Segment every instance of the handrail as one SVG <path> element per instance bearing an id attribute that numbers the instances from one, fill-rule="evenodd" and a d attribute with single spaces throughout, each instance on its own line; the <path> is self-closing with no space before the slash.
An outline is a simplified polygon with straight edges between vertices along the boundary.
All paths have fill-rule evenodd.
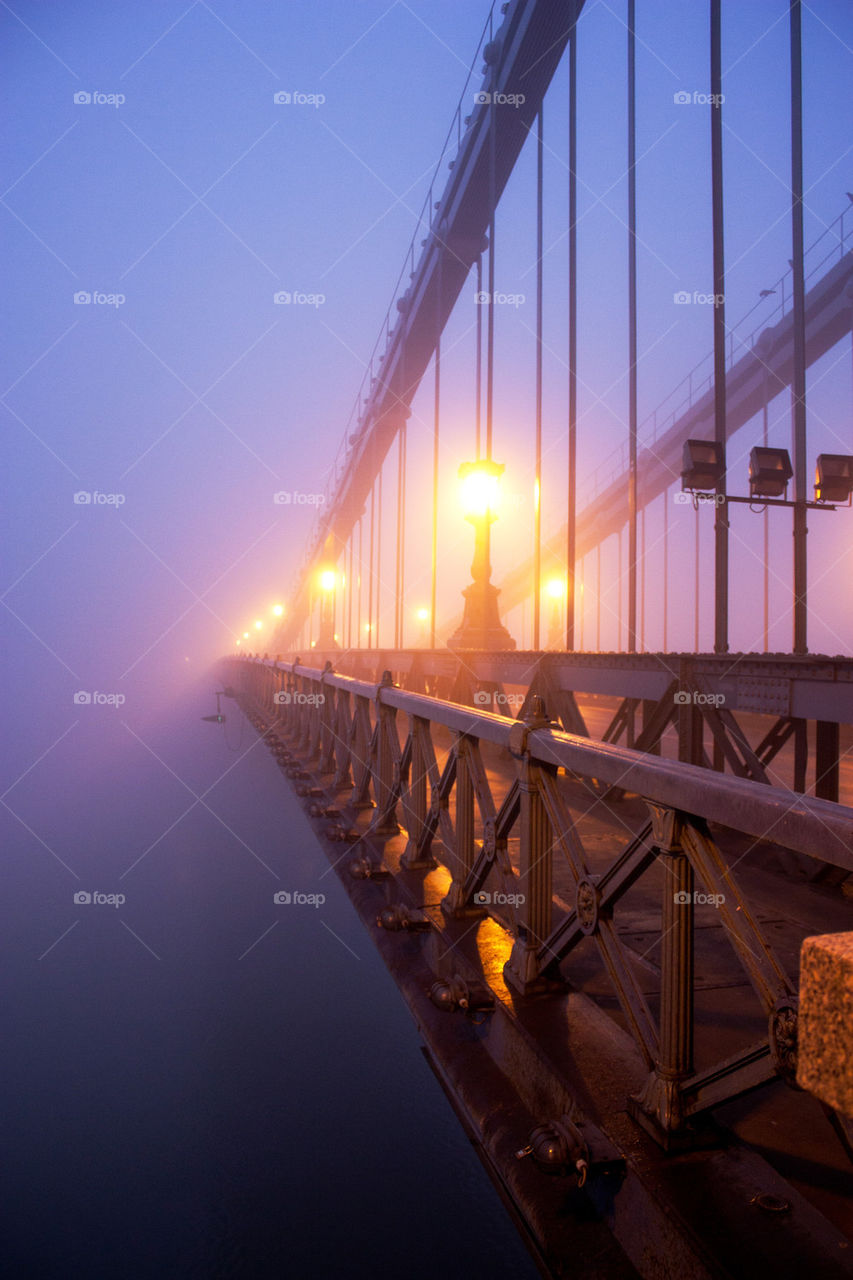
<path id="1" fill-rule="evenodd" d="M 716 773 L 698 766 L 586 738 L 552 728 L 530 730 L 526 746 L 532 760 L 633 792 L 647 799 L 732 828 L 757 840 L 766 839 L 784 848 L 818 858 L 853 872 L 853 808 L 742 778 Z M 253 662 L 381 704 L 509 750 L 512 731 L 519 722 L 511 718 L 426 695 L 409 692 L 390 684 L 374 683 L 296 663 L 240 658 L 232 661 Z"/>
<path id="2" fill-rule="evenodd" d="M 328 780 L 301 792 L 326 799 L 311 804 L 314 816 L 340 816 L 346 824 L 326 829 L 327 838 L 382 842 L 349 865 L 356 879 L 432 870 L 437 853 L 452 878 L 440 908 L 452 920 L 483 914 L 493 898 L 486 884 L 503 884 L 495 900 L 507 906 L 510 952 L 502 971 L 506 985 L 521 996 L 551 991 L 576 948 L 592 938 L 630 1033 L 650 1073 L 640 1091 L 626 1100 L 629 1114 L 669 1150 L 694 1118 L 779 1077 L 795 1086 L 797 1063 L 797 988 L 707 825 L 713 821 L 745 835 L 853 868 L 853 810 L 609 744 L 595 743 L 551 727 L 537 696 L 522 721 L 401 689 L 386 674 L 378 684 L 312 667 L 244 656 L 227 660 L 240 675 L 238 699 L 282 765 L 295 776 Z M 694 913 L 709 901 L 756 996 L 766 1031 L 711 1067 L 695 1065 Z M 644 892 L 660 895 L 660 997 L 657 1017 L 636 970 L 637 955 L 614 921 L 614 907 L 649 872 Z M 587 846 L 580 802 L 636 790 L 648 810 L 645 822 L 625 824 L 630 843 L 615 853 Z M 481 741 L 496 744 L 509 756 L 511 781 L 502 799 L 496 796 L 480 750 Z M 431 928 L 435 922 L 402 904 L 388 909 L 391 930 Z M 440 768 L 431 726 L 446 728 L 454 738 Z M 560 901 L 554 895 L 553 877 L 557 858 L 565 869 Z M 389 856 L 386 840 L 405 834 L 405 852 Z M 410 718 L 403 744 L 396 717 L 401 710 Z M 372 815 L 359 833 L 351 829 L 361 811 Z M 508 841 L 518 839 L 512 859 Z"/>

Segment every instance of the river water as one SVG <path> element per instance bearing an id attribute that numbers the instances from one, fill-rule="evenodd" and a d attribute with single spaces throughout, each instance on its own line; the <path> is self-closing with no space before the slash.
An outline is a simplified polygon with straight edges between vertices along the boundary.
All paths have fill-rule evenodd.
<path id="1" fill-rule="evenodd" d="M 3 813 L 7 877 L 1 908 L 5 943 L 2 994 L 9 1032 L 2 1058 L 4 1113 L 3 1273 L 18 1280 L 132 1280 L 150 1277 L 532 1277 L 538 1273 L 424 1059 L 409 1013 L 328 864 L 289 785 L 231 702 L 224 728 L 199 720 L 212 709 L 207 685 L 167 716 L 136 721 L 114 709 L 81 722 L 8 796 L 18 817 Z M 277 890 L 326 897 L 322 905 L 274 903 Z M 74 902 L 80 892 L 123 901 Z"/>

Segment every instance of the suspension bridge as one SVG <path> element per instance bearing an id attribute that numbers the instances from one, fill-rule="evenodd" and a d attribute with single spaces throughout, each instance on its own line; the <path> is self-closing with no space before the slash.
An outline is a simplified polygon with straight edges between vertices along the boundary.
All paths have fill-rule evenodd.
<path id="1" fill-rule="evenodd" d="M 574 1275 L 572 1258 L 590 1221 L 606 1222 L 615 1244 L 601 1275 L 694 1276 L 853 1275 L 851 1004 L 853 952 L 853 657 L 809 652 L 809 522 L 838 521 L 849 541 L 853 455 L 810 451 L 808 372 L 849 343 L 853 320 L 853 198 L 808 246 L 803 231 L 802 15 L 799 0 L 789 3 L 790 259 L 753 309 L 735 323 L 727 312 L 720 0 L 710 0 L 707 58 L 713 348 L 648 416 L 639 416 L 636 46 L 634 0 L 625 21 L 627 411 L 625 441 L 579 483 L 578 314 L 578 61 L 585 56 L 583 0 L 513 0 L 490 11 L 293 585 L 267 647 L 252 653 L 249 636 L 224 662 L 226 686 L 303 798 L 322 844 L 412 1009 L 434 1070 L 547 1275 Z M 495 458 L 496 296 L 500 286 L 499 204 L 524 149 L 534 151 L 537 250 L 535 411 L 527 437 L 534 483 L 533 537 L 498 584 L 492 583 L 491 540 L 503 467 Z M 550 468 L 543 454 L 544 100 L 555 76 L 568 82 L 565 482 L 557 528 L 545 530 L 538 500 Z M 476 307 L 474 459 L 461 468 L 474 538 L 472 580 L 455 615 L 444 604 L 437 536 L 447 513 L 439 466 L 448 396 L 442 382 L 443 335 L 470 293 L 490 302 Z M 738 503 L 763 517 L 763 648 L 739 653 L 730 647 L 732 586 L 747 550 L 731 534 Z M 424 486 L 431 490 L 428 591 L 417 645 L 407 644 L 407 506 Z M 769 652 L 770 519 L 786 520 L 793 532 L 789 651 Z M 408 467 L 416 394 L 432 375 L 432 475 Z M 612 617 L 618 648 L 601 651 L 602 549 L 616 540 L 620 566 Z M 674 499 L 695 509 L 693 581 L 684 586 L 684 535 L 668 528 Z M 669 618 L 693 607 L 693 650 L 667 648 Z M 790 451 L 769 444 L 770 412 L 783 396 L 790 412 Z M 524 605 L 533 646 L 518 645 L 504 618 Z M 713 646 L 700 649 L 700 603 L 712 617 Z M 647 516 L 657 502 L 664 534 L 647 545 Z M 702 521 L 714 566 L 700 574 Z M 663 648 L 648 647 L 652 611 Z"/>

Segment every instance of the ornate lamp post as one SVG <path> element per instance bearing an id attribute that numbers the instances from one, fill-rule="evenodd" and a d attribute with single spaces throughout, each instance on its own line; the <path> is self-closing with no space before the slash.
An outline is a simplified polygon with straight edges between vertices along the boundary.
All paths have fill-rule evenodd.
<path id="1" fill-rule="evenodd" d="M 490 546 L 490 528 L 497 516 L 500 477 L 506 468 L 490 460 L 483 460 L 473 463 L 463 463 L 459 470 L 463 507 L 466 519 L 474 526 L 475 536 L 474 558 L 471 566 L 472 582 L 463 592 L 465 603 L 462 624 L 448 641 L 449 648 L 502 650 L 515 648 L 515 642 L 500 620 L 497 601 L 499 590 L 491 583 Z"/>

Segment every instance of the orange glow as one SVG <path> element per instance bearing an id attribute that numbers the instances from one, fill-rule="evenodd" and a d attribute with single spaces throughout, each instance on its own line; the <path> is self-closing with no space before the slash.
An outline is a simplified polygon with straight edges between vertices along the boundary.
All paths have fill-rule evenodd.
<path id="1" fill-rule="evenodd" d="M 283 615 L 284 611 L 284 607 L 280 604 L 276 604 L 272 610 L 273 615 L 279 617 Z"/>
<path id="2" fill-rule="evenodd" d="M 334 590 L 336 583 L 336 575 L 334 570 L 328 569 L 321 572 L 319 579 L 321 589 L 328 592 Z"/>
<path id="3" fill-rule="evenodd" d="M 468 517 L 496 516 L 500 498 L 500 472 L 492 464 L 478 463 L 476 464 L 464 464 L 460 469 L 460 497 L 464 513 Z"/>

